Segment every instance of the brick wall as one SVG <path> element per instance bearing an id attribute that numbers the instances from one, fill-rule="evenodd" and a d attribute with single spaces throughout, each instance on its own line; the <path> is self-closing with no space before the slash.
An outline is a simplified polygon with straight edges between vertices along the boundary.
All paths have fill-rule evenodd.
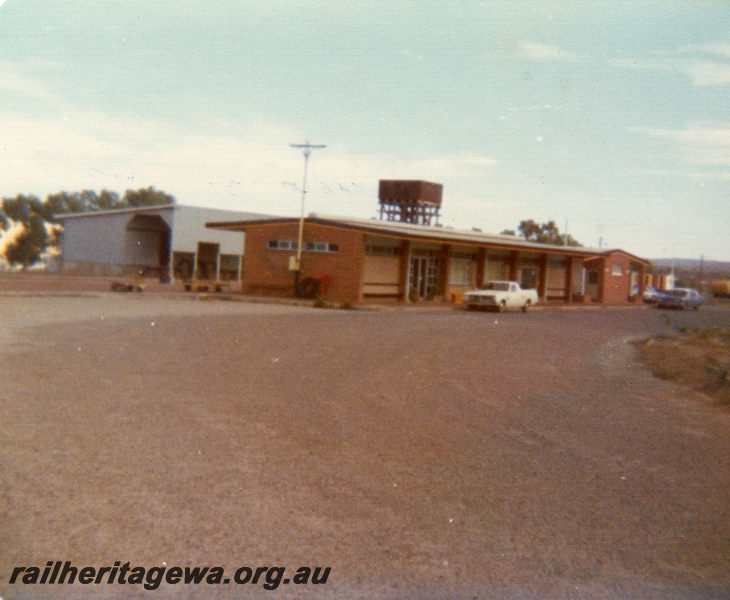
<path id="1" fill-rule="evenodd" d="M 302 255 L 300 279 L 324 274 L 333 279 L 326 293 L 327 300 L 338 302 L 345 301 L 361 302 L 365 251 L 364 234 L 315 224 L 305 223 L 303 236 L 305 247 L 307 242 L 324 242 L 338 247 L 337 252 L 314 252 L 303 250 Z M 294 296 L 294 273 L 289 270 L 289 258 L 296 255 L 296 250 L 273 250 L 268 247 L 271 240 L 298 240 L 299 223 L 272 224 L 246 228 L 243 264 L 242 289 L 243 293 L 280 296 Z"/>
<path id="2" fill-rule="evenodd" d="M 614 253 L 603 259 L 603 270 L 602 275 L 603 281 L 601 301 L 606 304 L 620 304 L 628 302 L 630 282 L 630 271 L 631 261 L 629 257 L 621 253 Z M 620 274 L 614 274 L 620 269 Z"/>

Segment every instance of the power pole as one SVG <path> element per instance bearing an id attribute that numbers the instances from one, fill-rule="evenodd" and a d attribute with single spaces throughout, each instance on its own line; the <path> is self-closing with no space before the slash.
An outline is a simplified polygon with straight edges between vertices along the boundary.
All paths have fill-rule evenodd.
<path id="1" fill-rule="evenodd" d="M 704 255 L 702 254 L 700 258 L 699 274 L 699 278 L 701 282 L 702 281 L 704 277 Z"/>
<path id="2" fill-rule="evenodd" d="M 304 170 L 299 228 L 296 261 L 293 265 L 290 262 L 290 270 L 293 270 L 295 274 L 295 296 L 298 292 L 299 277 L 301 270 L 301 261 L 303 241 L 304 216 L 306 195 L 307 191 L 307 181 L 308 163 L 309 157 L 313 150 L 326 148 L 326 145 L 314 145 L 305 140 L 305 144 L 290 144 L 290 147 L 302 150 L 304 157 Z"/>

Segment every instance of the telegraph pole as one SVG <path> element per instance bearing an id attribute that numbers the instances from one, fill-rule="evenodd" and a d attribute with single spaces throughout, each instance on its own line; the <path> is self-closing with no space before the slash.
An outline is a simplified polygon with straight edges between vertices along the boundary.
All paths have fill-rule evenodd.
<path id="1" fill-rule="evenodd" d="M 307 181 L 308 163 L 309 157 L 313 150 L 326 148 L 326 145 L 314 145 L 305 140 L 305 144 L 290 144 L 290 147 L 302 150 L 304 157 L 304 172 L 302 190 L 301 208 L 300 215 L 297 251 L 296 259 L 294 265 L 290 260 L 290 270 L 293 270 L 295 274 L 295 296 L 298 292 L 299 277 L 301 270 L 301 261 L 303 241 L 304 216 L 306 195 L 307 191 Z"/>

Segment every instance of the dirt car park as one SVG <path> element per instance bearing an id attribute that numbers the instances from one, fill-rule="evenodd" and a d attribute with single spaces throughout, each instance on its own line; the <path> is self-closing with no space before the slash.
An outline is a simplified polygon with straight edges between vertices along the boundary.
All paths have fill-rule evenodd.
<path id="1" fill-rule="evenodd" d="M 0 597 L 5 598 L 232 598 L 270 596 L 285 598 L 726 598 L 730 596 L 730 412 L 701 394 L 652 376 L 636 359 L 632 339 L 672 332 L 674 327 L 730 326 L 728 304 L 670 315 L 644 306 L 533 311 L 528 313 L 475 313 L 439 307 L 336 310 L 179 294 L 17 290 L 0 295 L 0 373 L 4 384 L 0 390 Z M 283 585 L 273 592 L 251 585 L 163 585 L 154 592 L 131 586 L 8 585 L 14 565 L 45 565 L 50 559 L 99 566 L 128 561 L 140 565 L 220 565 L 231 571 L 241 565 L 332 566 L 326 585 Z"/>

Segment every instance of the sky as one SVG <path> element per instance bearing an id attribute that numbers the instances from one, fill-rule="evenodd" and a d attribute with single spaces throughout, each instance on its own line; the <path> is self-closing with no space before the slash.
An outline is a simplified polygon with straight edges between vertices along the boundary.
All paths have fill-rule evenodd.
<path id="1" fill-rule="evenodd" d="M 620 248 L 646 258 L 675 257 L 730 261 L 730 3 L 720 0 L 612 2 L 364 0 L 166 1 L 0 0 L 0 197 L 107 189 L 118 192 L 152 186 L 176 197 L 178 203 L 286 216 L 300 215 L 304 169 L 303 153 L 289 145 L 307 142 L 327 146 L 312 152 L 309 160 L 305 212 L 367 219 L 379 216 L 379 179 L 420 179 L 444 184 L 440 223 L 448 227 L 498 233 L 526 219 L 555 223 L 586 246 Z"/>

